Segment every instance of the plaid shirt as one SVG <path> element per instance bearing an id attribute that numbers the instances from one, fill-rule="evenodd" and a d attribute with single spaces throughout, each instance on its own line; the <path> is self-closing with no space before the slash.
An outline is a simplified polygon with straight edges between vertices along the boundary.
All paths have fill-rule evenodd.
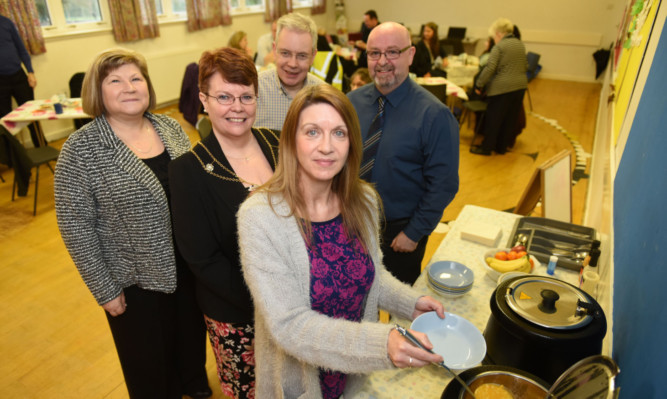
<path id="1" fill-rule="evenodd" d="M 277 70 L 274 68 L 268 70 L 261 72 L 258 79 L 259 91 L 257 103 L 257 117 L 254 124 L 256 128 L 263 127 L 281 131 L 289 107 L 293 99 L 284 90 L 278 76 Z M 304 86 L 325 83 L 314 75 L 308 73 Z"/>

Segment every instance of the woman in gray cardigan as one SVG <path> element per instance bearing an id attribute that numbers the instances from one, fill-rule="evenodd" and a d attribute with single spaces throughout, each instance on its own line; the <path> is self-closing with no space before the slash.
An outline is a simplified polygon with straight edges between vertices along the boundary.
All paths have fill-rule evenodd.
<path id="1" fill-rule="evenodd" d="M 287 114 L 279 144 L 279 162 L 273 178 L 249 197 L 242 205 L 238 214 L 239 241 L 243 271 L 255 304 L 256 398 L 322 398 L 353 397 L 363 382 L 362 374 L 393 367 L 418 367 L 443 360 L 440 356 L 426 352 L 410 344 L 387 324 L 378 323 L 378 309 L 384 309 L 404 318 L 413 318 L 425 312 L 434 311 L 444 318 L 443 305 L 428 296 L 422 297 L 383 268 L 379 246 L 379 197 L 373 188 L 358 177 L 362 153 L 361 135 L 355 110 L 345 95 L 328 85 L 306 87 L 296 96 Z M 432 347 L 425 335 L 415 332 L 428 348 Z"/>
<path id="2" fill-rule="evenodd" d="M 210 395 L 205 368 L 205 333 L 201 312 L 198 326 L 194 294 L 190 295 L 195 306 L 190 315 L 193 321 L 185 321 L 177 311 L 179 305 L 188 303 L 188 294 L 176 292 L 180 276 L 173 244 L 168 194 L 167 166 L 169 161 L 190 150 L 189 139 L 177 122 L 168 117 L 147 112 L 155 106 L 155 95 L 143 56 L 120 48 L 100 53 L 87 72 L 83 83 L 82 98 L 84 111 L 96 118 L 68 138 L 62 149 L 55 171 L 55 202 L 59 229 L 68 250 L 84 281 L 97 301 L 105 310 L 119 357 L 130 398 L 180 398 L 183 393 L 199 393 L 202 398 Z M 189 324 L 196 338 L 198 329 L 202 338 L 183 341 L 180 326 Z M 196 356 L 197 347 L 204 356 Z"/>

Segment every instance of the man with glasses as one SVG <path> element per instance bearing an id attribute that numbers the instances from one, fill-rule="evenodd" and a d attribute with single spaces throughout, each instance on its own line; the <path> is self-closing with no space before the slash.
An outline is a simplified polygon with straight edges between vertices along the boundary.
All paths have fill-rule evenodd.
<path id="1" fill-rule="evenodd" d="M 364 86 L 347 94 L 359 115 L 364 144 L 364 155 L 361 168 L 361 177 L 374 184 L 382 199 L 385 215 L 382 244 L 384 266 L 399 279 L 412 285 L 419 275 L 428 237 L 440 220 L 445 207 L 452 201 L 458 190 L 459 181 L 458 172 L 459 159 L 458 124 L 449 110 L 442 102 L 409 78 L 409 68 L 415 52 L 408 29 L 397 23 L 387 22 L 377 26 L 370 34 L 367 47 L 369 71 L 374 84 Z"/>
<path id="2" fill-rule="evenodd" d="M 297 13 L 290 13 L 280 18 L 277 23 L 276 39 L 273 46 L 276 68 L 261 72 L 259 76 L 259 96 L 257 100 L 257 117 L 254 126 L 282 130 L 282 126 L 289 107 L 296 93 L 305 86 L 324 83 L 320 79 L 309 73 L 316 53 L 317 33 L 317 26 L 311 18 Z"/>

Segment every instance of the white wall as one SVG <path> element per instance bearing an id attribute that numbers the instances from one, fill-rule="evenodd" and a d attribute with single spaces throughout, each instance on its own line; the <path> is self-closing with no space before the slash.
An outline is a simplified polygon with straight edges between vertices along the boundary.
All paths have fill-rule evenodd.
<path id="1" fill-rule="evenodd" d="M 440 0 L 381 0 L 349 1 L 345 3 L 350 32 L 358 32 L 365 10 L 374 9 L 378 14 L 380 21 L 394 21 L 402 23 L 418 34 L 421 24 L 432 21 L 438 24 L 441 36 L 445 36 L 449 26 L 468 27 L 467 36 L 473 38 L 484 38 L 488 36 L 488 28 L 494 20 L 500 17 L 507 17 L 520 28 L 527 50 L 541 54 L 540 64 L 544 67 L 539 76 L 562 80 L 595 81 L 595 64 L 591 55 L 599 48 L 607 48 L 616 38 L 618 24 L 623 14 L 627 0 L 584 0 L 537 1 L 531 0 L 470 0 L 466 1 Z"/>
<path id="2" fill-rule="evenodd" d="M 376 9 L 381 21 L 399 21 L 417 33 L 422 23 L 433 21 L 439 24 L 441 35 L 445 35 L 449 26 L 466 26 L 470 38 L 486 38 L 489 24 L 501 16 L 509 18 L 519 26 L 528 50 L 541 54 L 541 77 L 564 80 L 595 81 L 595 66 L 592 55 L 599 47 L 607 47 L 616 39 L 618 20 L 620 22 L 627 0 L 563 0 L 556 2 L 520 0 L 472 0 L 468 1 L 436 0 L 375 0 L 357 1 L 347 0 L 345 5 L 349 31 L 358 32 L 365 10 Z M 188 33 L 184 22 L 160 25 L 160 38 L 119 44 L 141 52 L 147 59 L 150 73 L 156 89 L 158 104 L 178 100 L 184 70 L 188 63 L 197 61 L 202 51 L 226 45 L 229 36 L 236 30 L 245 30 L 249 36 L 249 43 L 254 47 L 259 36 L 269 31 L 270 27 L 263 19 L 263 13 L 234 16 L 232 25 Z M 68 81 L 73 73 L 86 70 L 95 55 L 103 49 L 118 46 L 110 31 L 95 34 L 50 38 L 46 40 L 47 53 L 32 57 L 38 83 L 35 92 L 36 98 L 46 98 L 61 92 L 68 93 Z M 69 134 L 73 127 L 72 122 L 50 121 L 42 124 L 49 140 Z M 327 13 L 314 17 L 315 23 L 333 33 L 335 23 L 334 0 L 327 0 Z M 310 9 L 296 10 L 309 15 Z"/>
<path id="3" fill-rule="evenodd" d="M 255 50 L 258 38 L 265 33 L 270 31 L 270 24 L 264 22 L 264 14 L 248 14 L 233 17 L 232 25 L 207 29 L 195 32 L 188 32 L 185 22 L 171 23 L 160 25 L 160 37 L 128 43 L 116 43 L 111 32 L 100 32 L 86 35 L 64 36 L 46 39 L 47 53 L 31 57 L 38 83 L 35 92 L 36 98 L 48 98 L 57 93 L 69 93 L 68 79 L 76 72 L 86 71 L 96 54 L 105 49 L 113 47 L 124 47 L 140 52 L 147 60 L 150 75 L 156 91 L 158 105 L 178 100 L 185 68 L 190 62 L 197 62 L 203 51 L 224 46 L 233 32 L 243 30 L 248 34 L 250 46 Z M 65 136 L 73 131 L 73 123 L 69 121 L 49 121 L 42 123 L 47 139 L 52 140 Z M 312 16 L 318 26 L 333 30 L 334 16 L 333 6 L 329 6 L 326 14 Z M 309 16 L 310 9 L 295 10 Z"/>

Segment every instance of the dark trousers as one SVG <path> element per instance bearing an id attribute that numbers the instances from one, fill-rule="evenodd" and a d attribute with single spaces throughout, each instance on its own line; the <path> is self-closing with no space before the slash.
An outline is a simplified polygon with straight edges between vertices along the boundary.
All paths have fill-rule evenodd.
<path id="1" fill-rule="evenodd" d="M 176 299 L 175 295 L 146 290 L 133 285 L 124 289 L 127 306 L 126 311 L 121 315 L 114 317 L 106 313 L 113 337 L 130 398 L 181 398 L 180 383 L 176 369 L 177 355 L 174 349 L 176 345 L 176 334 L 174 326 L 176 311 L 175 303 Z"/>
<path id="2" fill-rule="evenodd" d="M 196 298 L 195 287 L 195 278 L 185 261 L 178 261 L 180 257 L 177 254 L 178 286 L 176 292 L 177 316 L 178 358 L 178 370 L 181 378 L 182 392 L 187 393 L 203 392 L 209 390 L 206 368 L 207 330 L 203 314 L 200 309 Z"/>
<path id="3" fill-rule="evenodd" d="M 412 252 L 396 252 L 391 248 L 391 244 L 394 239 L 408 224 L 408 220 L 402 220 L 393 222 L 386 222 L 383 227 L 381 248 L 383 255 L 383 261 L 385 268 L 401 281 L 412 286 L 421 273 L 421 264 L 425 252 L 428 236 L 423 237 L 418 243 L 417 248 Z"/>
<path id="4" fill-rule="evenodd" d="M 206 328 L 192 291 L 184 289 L 187 285 L 179 278 L 179 287 L 173 295 L 142 289 L 134 285 L 123 289 L 128 307 L 121 316 L 113 317 L 106 313 L 113 337 L 130 398 L 156 398 L 181 398 L 183 393 L 192 393 L 208 390 L 208 385 L 205 368 L 206 344 Z M 193 304 L 197 312 L 193 312 Z"/>
<path id="5" fill-rule="evenodd" d="M 487 97 L 487 107 L 484 118 L 484 124 L 483 129 L 484 139 L 482 143 L 482 149 L 490 151 L 495 151 L 500 154 L 504 154 L 512 145 L 516 135 L 516 128 L 519 115 L 522 106 L 525 89 Z"/>
<path id="6" fill-rule="evenodd" d="M 0 119 L 12 111 L 12 96 L 19 106 L 26 102 L 34 99 L 34 93 L 28 82 L 27 77 L 22 68 L 13 75 L 0 75 Z M 33 123 L 29 127 L 33 143 L 36 148 L 40 145 L 39 134 Z"/>

